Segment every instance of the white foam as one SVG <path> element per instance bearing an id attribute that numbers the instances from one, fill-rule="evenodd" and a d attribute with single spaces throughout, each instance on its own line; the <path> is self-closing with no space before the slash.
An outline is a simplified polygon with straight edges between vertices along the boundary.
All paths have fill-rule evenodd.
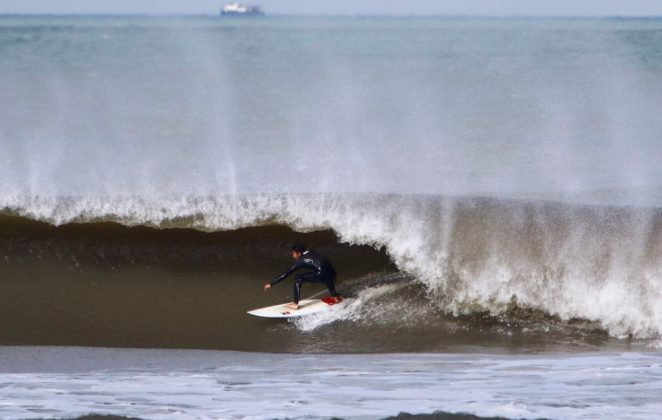
<path id="1" fill-rule="evenodd" d="M 394 312 L 400 314 L 405 313 L 411 316 L 412 311 L 403 311 L 402 303 L 391 300 L 384 300 L 383 297 L 396 291 L 402 288 L 404 285 L 383 285 L 366 289 L 358 293 L 357 296 L 350 298 L 335 306 L 331 310 L 295 319 L 292 321 L 300 330 L 310 332 L 322 326 L 338 321 L 369 322 L 373 323 L 380 322 L 380 319 Z"/>
<path id="2" fill-rule="evenodd" d="M 146 419 L 185 418 L 349 418 L 379 418 L 404 412 L 429 413 L 439 410 L 516 418 L 600 418 L 643 419 L 654 418 L 662 409 L 662 356 L 658 354 L 624 353 L 620 354 L 514 356 L 468 354 L 276 355 L 224 352 L 42 348 L 4 349 L 0 350 L 0 365 L 5 373 L 0 373 L 0 415 L 3 419 L 62 418 L 94 413 L 135 416 Z M 60 366 L 51 364 L 46 372 L 31 366 L 35 359 L 56 361 L 61 358 L 65 361 Z"/>

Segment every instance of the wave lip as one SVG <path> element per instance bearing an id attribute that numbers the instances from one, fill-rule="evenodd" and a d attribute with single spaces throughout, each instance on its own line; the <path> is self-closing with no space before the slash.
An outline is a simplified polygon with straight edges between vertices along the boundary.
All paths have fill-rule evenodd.
<path id="1" fill-rule="evenodd" d="M 433 305 L 458 315 L 486 310 L 493 314 L 503 313 L 513 304 L 542 311 L 565 320 L 581 318 L 597 321 L 614 337 L 657 338 L 662 330 L 662 211 L 658 209 L 579 205 L 484 198 L 366 194 L 292 194 L 201 197 L 51 198 L 4 196 L 0 205 L 7 212 L 54 224 L 112 221 L 128 225 L 144 225 L 162 228 L 184 227 L 207 231 L 230 230 L 265 224 L 282 224 L 299 231 L 334 230 L 342 242 L 384 248 L 398 268 L 424 284 Z"/>

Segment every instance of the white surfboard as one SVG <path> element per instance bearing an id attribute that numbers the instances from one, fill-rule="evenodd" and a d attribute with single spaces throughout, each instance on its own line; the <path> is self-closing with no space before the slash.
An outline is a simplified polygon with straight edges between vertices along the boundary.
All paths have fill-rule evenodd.
<path id="1" fill-rule="evenodd" d="M 311 299 L 301 300 L 299 303 L 299 309 L 295 310 L 288 307 L 287 304 L 281 304 L 249 311 L 247 313 L 255 316 L 267 318 L 291 318 L 303 316 L 330 310 L 336 304 L 331 297 L 326 297 L 321 299 Z"/>

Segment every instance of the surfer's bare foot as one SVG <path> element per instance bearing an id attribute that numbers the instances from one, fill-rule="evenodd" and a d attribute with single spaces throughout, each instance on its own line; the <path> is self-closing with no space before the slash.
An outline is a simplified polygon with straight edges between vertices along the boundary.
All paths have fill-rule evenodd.
<path id="1" fill-rule="evenodd" d="M 290 309 L 295 310 L 299 309 L 299 305 L 295 303 L 288 303 L 287 305 Z"/>
<path id="2" fill-rule="evenodd" d="M 336 297 L 333 297 L 333 301 L 336 303 L 340 303 L 342 301 L 342 297 L 338 296 L 334 296 Z"/>

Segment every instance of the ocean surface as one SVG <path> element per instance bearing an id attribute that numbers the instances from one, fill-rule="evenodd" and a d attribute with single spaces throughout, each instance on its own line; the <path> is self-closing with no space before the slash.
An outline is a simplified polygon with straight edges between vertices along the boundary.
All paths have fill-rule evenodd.
<path id="1" fill-rule="evenodd" d="M 173 415 L 164 400 L 183 394 L 176 411 L 190 417 L 383 417 L 400 413 L 459 412 L 513 418 L 649 418 L 660 410 L 659 384 L 662 353 L 662 19 L 300 18 L 276 17 L 246 20 L 201 17 L 50 17 L 0 16 L 0 345 L 0 413 L 1 418 L 69 417 L 95 412 L 161 419 Z M 292 299 L 290 280 L 263 294 L 262 286 L 290 266 L 289 246 L 302 241 L 330 258 L 338 272 L 337 289 L 348 298 L 336 310 L 288 322 L 253 319 L 244 311 Z M 273 412 L 211 395 L 225 381 L 241 384 L 226 396 L 285 403 Z M 134 353 L 155 358 L 153 368 L 133 366 Z M 91 360 L 71 371 L 61 366 L 67 358 Z M 304 285 L 304 296 L 322 296 L 324 287 Z M 255 379 L 263 371 L 277 392 Z"/>
<path id="2" fill-rule="evenodd" d="M 534 355 L 422 354 L 304 355 L 188 350 L 162 350 L 13 347 L 0 349 L 1 412 L 3 419 L 48 418 L 70 418 L 91 413 L 101 413 L 143 418 L 166 419 L 176 418 L 259 419 L 289 418 L 314 419 L 344 418 L 353 419 L 377 419 L 404 413 L 412 414 L 446 412 L 470 413 L 501 418 L 654 419 L 662 407 L 662 358 L 659 354 L 611 353 Z"/>

